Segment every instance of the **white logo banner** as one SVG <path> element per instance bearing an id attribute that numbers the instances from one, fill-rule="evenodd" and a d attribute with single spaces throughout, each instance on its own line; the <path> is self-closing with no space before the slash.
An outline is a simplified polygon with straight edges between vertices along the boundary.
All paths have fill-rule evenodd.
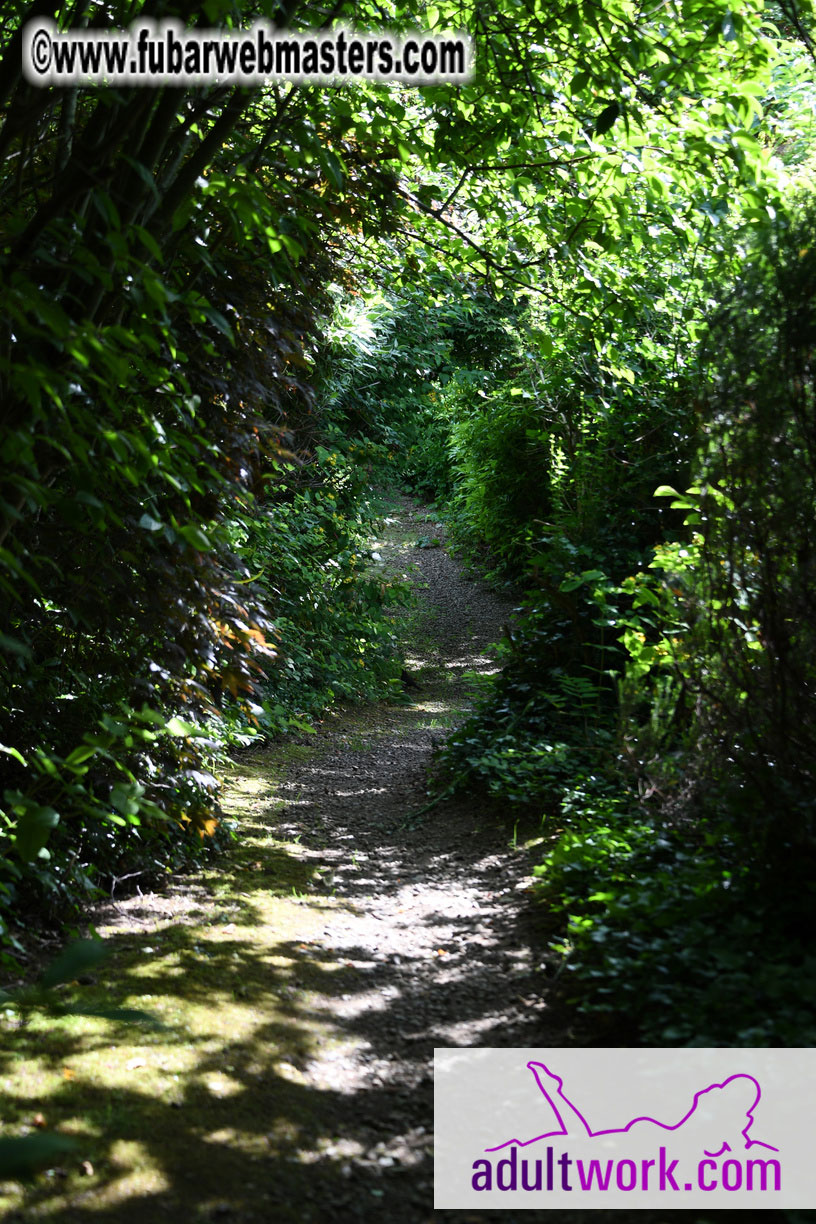
<path id="1" fill-rule="evenodd" d="M 435 1208 L 699 1208 L 810 1208 L 816 1205 L 816 1167 L 812 1102 L 816 1078 L 816 1052 L 812 1049 L 639 1048 L 459 1049 L 435 1050 Z"/>

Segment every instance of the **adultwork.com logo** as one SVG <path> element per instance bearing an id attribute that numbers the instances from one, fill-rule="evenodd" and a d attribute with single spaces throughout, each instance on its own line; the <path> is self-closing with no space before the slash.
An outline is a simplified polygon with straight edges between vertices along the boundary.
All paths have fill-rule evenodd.
<path id="1" fill-rule="evenodd" d="M 435 1204 L 437 1208 L 496 1207 L 536 1208 L 563 1207 L 811 1207 L 816 1199 L 810 1097 L 816 1071 L 816 1053 L 811 1050 L 645 1049 L 471 1050 L 435 1050 Z"/>
<path id="2" fill-rule="evenodd" d="M 778 1153 L 778 1148 L 753 1137 L 754 1112 L 761 1099 L 760 1083 L 751 1075 L 737 1072 L 723 1082 L 711 1084 L 695 1093 L 689 1110 L 673 1124 L 647 1116 L 635 1117 L 619 1127 L 595 1129 L 564 1091 L 563 1079 L 541 1062 L 530 1061 L 526 1064 L 557 1120 L 558 1127 L 526 1140 L 512 1138 L 486 1150 L 492 1155 L 474 1161 L 472 1185 L 476 1191 L 552 1192 L 557 1186 L 566 1193 L 616 1189 L 625 1193 L 655 1189 L 660 1192 L 725 1191 L 781 1189 L 782 1172 L 779 1157 L 742 1156 L 752 1149 Z M 574 1139 L 584 1146 L 588 1140 L 603 1140 L 611 1136 L 628 1136 L 640 1151 L 644 1140 L 655 1148 L 655 1156 L 571 1156 L 567 1140 Z M 700 1151 L 700 1156 L 686 1173 L 680 1172 L 681 1156 L 671 1158 L 681 1136 Z M 510 1151 L 502 1159 L 493 1154 Z M 551 1141 L 562 1140 L 558 1147 Z"/>

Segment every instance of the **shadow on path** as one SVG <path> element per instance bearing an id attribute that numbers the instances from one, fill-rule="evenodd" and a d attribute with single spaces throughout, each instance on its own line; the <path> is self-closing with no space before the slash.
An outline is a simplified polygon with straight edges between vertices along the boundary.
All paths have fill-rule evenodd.
<path id="1" fill-rule="evenodd" d="M 404 538 L 420 531 L 406 506 L 382 547 L 392 567 L 419 560 L 427 610 L 413 625 L 408 661 L 419 686 L 410 705 L 349 712 L 331 720 L 283 767 L 277 748 L 244 755 L 232 779 L 228 806 L 241 825 L 241 841 L 232 859 L 194 881 L 175 881 L 165 892 L 108 905 L 97 923 L 113 951 L 103 979 L 82 988 L 87 1003 L 150 1009 L 167 1026 L 159 1031 L 78 1018 L 16 1031 L 0 1053 L 0 1080 L 13 1108 L 6 1124 L 20 1132 L 42 1112 L 46 1126 L 79 1136 L 78 1156 L 21 1195 L 13 1186 L 4 1200 L 10 1221 L 57 1220 L 77 1224 L 143 1224 L 154 1221 L 305 1222 L 379 1220 L 408 1224 L 436 1219 L 527 1221 L 545 1212 L 434 1212 L 432 1205 L 433 1046 L 555 1046 L 575 1043 L 566 1018 L 552 1009 L 546 944 L 529 889 L 532 854 L 510 840 L 502 813 L 467 798 L 445 803 L 414 819 L 427 800 L 426 781 L 434 743 L 464 708 L 467 671 L 496 667 L 485 647 L 500 634 L 510 608 L 464 577 L 445 551 L 409 552 Z M 627 1213 L 546 1211 L 546 1219 L 602 1222 Z M 696 1213 L 672 1212 L 672 1221 L 697 1219 Z M 658 1213 L 638 1212 L 645 1224 Z"/>

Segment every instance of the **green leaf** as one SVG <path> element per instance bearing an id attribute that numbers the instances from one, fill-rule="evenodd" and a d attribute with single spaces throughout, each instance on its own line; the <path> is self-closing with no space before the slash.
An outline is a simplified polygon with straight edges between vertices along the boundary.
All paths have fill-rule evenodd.
<path id="1" fill-rule="evenodd" d="M 66 947 L 63 951 L 48 967 L 38 982 L 40 986 L 47 989 L 72 981 L 100 963 L 107 955 L 107 946 L 100 940 L 85 939 L 76 941 Z"/>
<path id="2" fill-rule="evenodd" d="M 134 231 L 151 255 L 158 261 L 162 261 L 162 251 L 155 239 L 142 225 L 134 225 Z"/>
<path id="3" fill-rule="evenodd" d="M 174 716 L 165 723 L 164 728 L 170 735 L 181 737 L 186 737 L 198 735 L 202 733 L 201 729 L 197 724 L 183 720 Z"/>
<path id="4" fill-rule="evenodd" d="M 96 745 L 82 744 L 75 748 L 65 760 L 65 765 L 70 768 L 80 765 L 94 755 L 98 749 Z"/>
<path id="5" fill-rule="evenodd" d="M 38 805 L 26 799 L 26 806 L 22 815 L 18 816 L 15 838 L 15 847 L 21 859 L 25 862 L 32 862 L 44 848 L 52 830 L 56 827 L 60 819 L 59 813 L 51 807 Z"/>
<path id="6" fill-rule="evenodd" d="M 138 783 L 117 783 L 112 788 L 109 798 L 112 806 L 124 816 L 135 816 L 139 811 L 140 805 L 139 800 L 144 788 Z"/>
<path id="7" fill-rule="evenodd" d="M 146 530 L 153 532 L 161 529 L 163 525 L 160 521 L 154 518 L 145 512 L 138 521 L 138 526 Z"/>
<path id="8" fill-rule="evenodd" d="M 21 753 L 15 748 L 0 744 L 0 751 L 11 756 L 25 767 L 27 763 Z"/>
<path id="9" fill-rule="evenodd" d="M 735 21 L 734 16 L 731 12 L 727 12 L 723 17 L 721 23 L 721 30 L 725 41 L 735 41 L 737 38 L 737 32 L 735 26 Z"/>
<path id="10" fill-rule="evenodd" d="M 65 1136 L 42 1133 L 19 1138 L 0 1138 L 0 1179 L 23 1178 L 30 1176 L 40 1170 L 56 1164 L 60 1157 L 77 1150 L 78 1145 L 77 1141 Z"/>
<path id="11" fill-rule="evenodd" d="M 98 1007 L 91 1005 L 67 1003 L 59 1008 L 59 1013 L 65 1015 L 87 1016 L 100 1018 L 113 1021 L 148 1024 L 152 1028 L 163 1029 L 167 1027 L 156 1017 L 149 1013 L 139 1009 Z"/>
<path id="12" fill-rule="evenodd" d="M 132 167 L 149 189 L 153 199 L 157 204 L 160 203 L 161 199 L 154 177 L 143 163 L 134 158 L 123 153 L 122 160 Z"/>
<path id="13" fill-rule="evenodd" d="M 330 150 L 324 150 L 321 159 L 324 168 L 329 179 L 334 187 L 338 190 L 342 190 L 345 177 L 343 165 L 338 157 Z M 278 235 L 282 240 L 285 235 Z"/>
<path id="14" fill-rule="evenodd" d="M 621 113 L 620 107 L 618 101 L 614 101 L 606 106 L 597 118 L 595 122 L 595 134 L 601 137 L 609 131 Z"/>
<path id="15" fill-rule="evenodd" d="M 31 659 L 32 655 L 31 648 L 25 643 L 14 637 L 0 633 L 0 648 L 23 659 Z"/>
<path id="16" fill-rule="evenodd" d="M 189 524 L 175 528 L 177 533 L 189 544 L 200 551 L 207 551 L 211 550 L 212 546 L 211 542 L 202 528 L 195 524 Z"/>

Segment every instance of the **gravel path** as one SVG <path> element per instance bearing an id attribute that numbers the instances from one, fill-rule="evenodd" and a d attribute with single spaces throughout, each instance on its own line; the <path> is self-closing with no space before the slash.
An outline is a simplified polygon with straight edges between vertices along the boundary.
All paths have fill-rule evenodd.
<path id="1" fill-rule="evenodd" d="M 411 617 L 407 663 L 416 684 L 410 705 L 346 714 L 323 733 L 312 759 L 291 769 L 276 792 L 287 804 L 279 813 L 276 837 L 297 840 L 320 871 L 319 886 L 338 901 L 314 946 L 314 956 L 338 962 L 345 969 L 343 994 L 310 994 L 314 1014 L 342 1039 L 300 1066 L 301 1083 L 330 1102 L 337 1142 L 298 1149 L 299 1158 L 308 1160 L 301 1220 L 325 1220 L 328 1203 L 343 1219 L 432 1220 L 432 1055 L 435 1046 L 552 1046 L 566 1043 L 563 1018 L 550 1015 L 546 964 L 530 890 L 533 856 L 512 844 L 512 827 L 499 812 L 469 798 L 446 801 L 414 819 L 411 815 L 427 804 L 427 775 L 434 747 L 463 715 L 469 690 L 465 673 L 496 670 L 496 661 L 486 648 L 500 636 L 512 607 L 469 578 L 443 547 L 415 548 L 416 538 L 444 539 L 441 525 L 426 522 L 419 508 L 406 501 L 387 523 L 380 552 L 389 568 L 412 573 L 420 594 L 420 612 Z M 291 1202 L 291 1181 L 281 1196 Z"/>
<path id="2" fill-rule="evenodd" d="M 631 1211 L 433 1211 L 433 1051 L 435 1046 L 547 1047 L 593 1043 L 554 1002 L 544 914 L 529 889 L 541 847 L 513 835 L 509 814 L 467 795 L 425 809 L 433 748 L 467 711 L 470 670 L 483 673 L 497 666 L 488 649 L 513 610 L 483 586 L 468 579 L 443 547 L 414 547 L 445 536 L 414 504 L 405 500 L 387 521 L 379 552 L 386 569 L 411 575 L 419 593 L 419 609 L 404 615 L 401 636 L 415 684 L 405 705 L 379 705 L 327 716 L 317 735 L 241 755 L 224 803 L 242 826 L 232 852 L 196 875 L 171 877 L 161 891 L 118 897 L 96 907 L 94 919 L 110 950 L 106 969 L 79 984 L 89 1005 L 145 1008 L 165 1025 L 159 1030 L 92 1019 L 15 1031 L 15 1045 L 0 1061 L 1 1087 L 14 1098 L 25 1133 L 44 1124 L 78 1137 L 76 1155 L 27 1186 L 0 1184 L 0 1216 L 15 1224 L 58 1219 L 63 1224 L 355 1224 L 359 1222 L 503 1224 L 608 1224 L 629 1219 Z M 672 1224 L 703 1224 L 695 1212 L 671 1211 Z M 638 1224 L 665 1224 L 665 1212 L 638 1211 Z"/>
<path id="3" fill-rule="evenodd" d="M 32 1035 L 17 1090 L 48 1120 L 83 1135 L 82 1159 L 9 1196 L 13 1221 L 59 1219 L 69 1224 L 169 1224 L 223 1220 L 231 1224 L 354 1224 L 358 1221 L 421 1224 L 442 1217 L 473 1222 L 488 1216 L 433 1210 L 433 1051 L 435 1046 L 555 1046 L 571 1043 L 564 1019 L 553 1010 L 542 915 L 530 892 L 531 872 L 541 847 L 525 849 L 505 813 L 469 796 L 428 805 L 428 772 L 435 746 L 466 713 L 471 671 L 486 673 L 498 665 L 487 647 L 500 636 L 512 608 L 465 575 L 443 546 L 431 546 L 444 532 L 406 500 L 388 518 L 377 551 L 386 570 L 411 576 L 419 595 L 417 609 L 402 613 L 400 632 L 413 682 L 404 705 L 382 704 L 329 715 L 316 734 L 240 755 L 224 803 L 242 828 L 233 851 L 196 875 L 170 878 L 163 890 L 116 897 L 97 908 L 93 920 L 111 949 L 106 975 L 83 988 L 94 1005 L 144 1007 L 166 1024 L 158 1033 L 128 1025 L 111 1038 L 102 1021 L 89 1021 L 85 1037 Z M 491 1211 L 489 1219 L 515 1220 L 520 1214 Z"/>

